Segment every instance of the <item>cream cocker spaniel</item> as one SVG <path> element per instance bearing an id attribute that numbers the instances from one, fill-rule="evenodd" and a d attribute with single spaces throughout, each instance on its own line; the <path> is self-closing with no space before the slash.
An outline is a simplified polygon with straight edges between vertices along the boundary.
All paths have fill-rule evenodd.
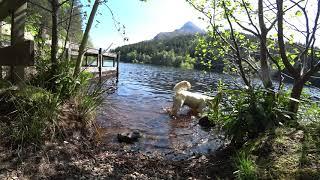
<path id="1" fill-rule="evenodd" d="M 203 112 L 203 109 L 207 106 L 209 101 L 214 99 L 213 98 L 199 93 L 194 93 L 187 90 L 191 89 L 191 84 L 187 81 L 181 81 L 174 86 L 173 91 L 174 91 L 173 104 L 170 114 L 176 117 L 180 109 L 183 105 L 186 105 L 190 107 L 193 111 L 199 113 Z"/>

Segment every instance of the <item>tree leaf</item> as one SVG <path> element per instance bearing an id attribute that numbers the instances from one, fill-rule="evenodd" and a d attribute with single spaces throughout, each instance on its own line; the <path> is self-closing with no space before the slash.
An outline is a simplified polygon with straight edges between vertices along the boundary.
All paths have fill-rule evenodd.
<path id="1" fill-rule="evenodd" d="M 295 15 L 298 16 L 302 16 L 302 12 L 299 10 L 297 11 L 296 11 Z"/>

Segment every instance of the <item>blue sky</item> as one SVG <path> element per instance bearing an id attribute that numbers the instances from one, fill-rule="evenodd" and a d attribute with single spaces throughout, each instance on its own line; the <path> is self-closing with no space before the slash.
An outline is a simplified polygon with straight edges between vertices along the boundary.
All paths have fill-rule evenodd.
<path id="1" fill-rule="evenodd" d="M 123 36 L 117 30 L 114 25 L 111 14 L 107 7 L 104 5 L 100 6 L 99 10 L 100 14 L 95 18 L 101 23 L 95 25 L 91 31 L 90 36 L 95 47 L 107 48 L 112 42 L 114 47 L 146 40 L 151 39 L 158 33 L 172 31 L 182 26 L 186 21 L 192 21 L 201 28 L 205 29 L 205 24 L 197 18 L 201 15 L 183 0 L 148 0 L 148 2 L 141 2 L 138 0 L 109 0 L 108 5 L 112 10 L 116 20 L 126 27 L 125 29 L 126 33 L 125 36 L 129 38 L 129 42 L 123 42 Z M 89 0 L 80 0 L 85 4 L 87 4 Z"/>

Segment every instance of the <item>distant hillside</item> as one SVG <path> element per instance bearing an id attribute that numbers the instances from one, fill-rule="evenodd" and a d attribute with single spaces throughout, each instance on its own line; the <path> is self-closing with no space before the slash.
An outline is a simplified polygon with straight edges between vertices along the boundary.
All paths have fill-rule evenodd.
<path id="1" fill-rule="evenodd" d="M 161 32 L 155 36 L 153 40 L 159 40 L 168 39 L 179 36 L 188 35 L 193 35 L 197 33 L 202 34 L 203 34 L 206 32 L 195 25 L 195 24 L 189 21 L 190 22 L 185 23 L 180 29 L 176 29 L 175 31 L 171 32 Z"/>
<path id="2" fill-rule="evenodd" d="M 186 68 L 205 69 L 206 67 L 200 63 L 200 59 L 195 53 L 195 49 L 197 45 L 197 36 L 194 34 L 200 33 L 200 35 L 204 35 L 205 32 L 192 23 L 187 21 L 181 28 L 176 30 L 172 32 L 164 33 L 160 33 L 151 40 L 145 41 L 116 48 L 115 51 L 121 51 L 121 61 L 131 63 L 140 63 L 160 65 L 169 66 L 181 67 Z M 223 66 L 223 62 L 212 62 L 212 64 L 217 65 L 211 70 L 218 72 L 222 72 Z"/>
<path id="3" fill-rule="evenodd" d="M 136 63 L 140 63 L 153 64 L 160 65 L 173 66 L 179 67 L 186 58 L 187 60 L 186 55 L 193 59 L 195 50 L 196 42 L 196 37 L 193 35 L 184 35 L 182 36 L 177 36 L 172 38 L 160 39 L 145 41 L 129 45 L 121 46 L 123 47 L 119 47 L 114 51 L 121 51 L 121 61 L 125 62 Z"/>

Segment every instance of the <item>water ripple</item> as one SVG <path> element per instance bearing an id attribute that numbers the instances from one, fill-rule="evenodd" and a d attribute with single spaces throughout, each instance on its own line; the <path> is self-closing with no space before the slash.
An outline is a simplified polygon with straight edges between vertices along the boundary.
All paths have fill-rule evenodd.
<path id="1" fill-rule="evenodd" d="M 120 63 L 120 76 L 118 88 L 114 94 L 106 96 L 104 104 L 100 109 L 100 113 L 98 116 L 98 122 L 104 127 L 106 134 L 106 140 L 115 139 L 117 133 L 128 130 L 140 130 L 144 135 L 140 142 L 133 146 L 134 147 L 144 151 L 153 151 L 168 152 L 168 150 L 185 154 L 197 152 L 202 153 L 213 151 L 221 145 L 222 141 L 217 132 L 206 131 L 199 127 L 195 121 L 189 116 L 184 116 L 183 118 L 174 120 L 170 118 L 168 114 L 164 113 L 163 108 L 170 107 L 172 103 L 172 90 L 175 84 L 183 80 L 189 81 L 192 85 L 192 91 L 197 92 L 207 92 L 213 90 L 217 87 L 217 82 L 220 78 L 227 84 L 231 85 L 241 81 L 237 78 L 225 75 L 210 73 L 206 73 L 199 71 L 178 69 L 178 68 L 131 64 L 124 64 Z M 185 107 L 183 112 L 188 111 Z M 310 91 L 315 92 L 312 88 Z"/>

